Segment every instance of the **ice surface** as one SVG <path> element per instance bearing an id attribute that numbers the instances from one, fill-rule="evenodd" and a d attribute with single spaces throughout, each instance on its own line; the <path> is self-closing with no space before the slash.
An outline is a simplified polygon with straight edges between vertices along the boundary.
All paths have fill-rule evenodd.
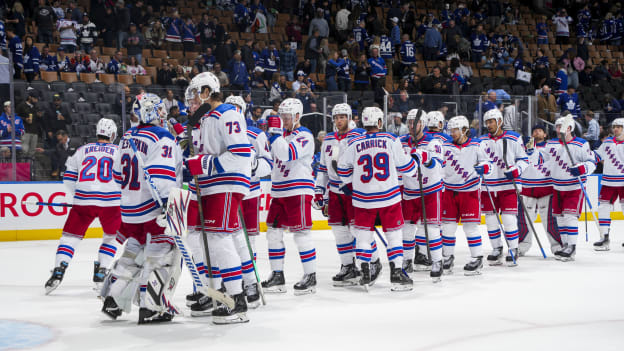
<path id="1" fill-rule="evenodd" d="M 268 305 L 249 312 L 250 323 L 231 326 L 214 326 L 209 318 L 181 317 L 166 325 L 136 325 L 137 309 L 113 322 L 99 312 L 101 305 L 92 288 L 92 261 L 96 258 L 99 239 L 87 239 L 80 245 L 60 288 L 45 297 L 43 285 L 50 275 L 57 241 L 0 242 L 0 298 L 3 303 L 0 312 L 0 350 L 18 346 L 19 339 L 10 333 L 20 329 L 20 321 L 50 328 L 41 330 L 41 341 L 51 330 L 52 338 L 38 348 L 48 350 L 133 350 L 148 346 L 154 350 L 168 349 L 183 350 L 209 349 L 214 350 L 428 350 L 624 350 L 624 304 L 621 299 L 624 288 L 624 251 L 619 234 L 624 228 L 624 222 L 613 221 L 613 239 L 610 252 L 594 252 L 590 245 L 598 236 L 594 225 L 590 222 L 590 242 L 586 243 L 581 233 L 575 262 L 561 263 L 550 256 L 547 260 L 542 259 L 536 244 L 515 268 L 485 266 L 481 276 L 464 277 L 461 269 L 468 256 L 467 246 L 460 226 L 457 243 L 455 274 L 434 285 L 426 273 L 413 273 L 414 290 L 410 292 L 390 292 L 387 261 L 383 254 L 384 271 L 377 284 L 367 293 L 358 288 L 333 288 L 330 277 L 340 268 L 332 233 L 328 231 L 312 232 L 317 245 L 318 285 L 316 295 L 294 297 L 292 286 L 303 274 L 291 234 L 286 234 L 286 275 L 288 294 L 267 295 Z M 269 267 L 265 239 L 258 239 L 258 259 L 262 277 L 268 277 Z M 184 271 L 174 302 L 184 307 L 184 296 L 192 290 L 188 272 Z M 487 254 L 491 248 L 483 225 L 481 229 Z"/>

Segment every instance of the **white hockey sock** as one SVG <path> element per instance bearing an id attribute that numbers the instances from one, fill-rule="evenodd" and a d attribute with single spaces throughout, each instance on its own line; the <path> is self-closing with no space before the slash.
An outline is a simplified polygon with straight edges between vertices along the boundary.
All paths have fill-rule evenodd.
<path id="1" fill-rule="evenodd" d="M 519 235 L 517 221 L 517 216 L 510 214 L 502 214 L 502 220 L 505 230 L 505 235 L 509 248 L 514 249 L 518 248 L 518 241 Z"/>
<path id="2" fill-rule="evenodd" d="M 446 222 L 442 224 L 442 253 L 444 257 L 448 257 L 454 254 L 454 250 L 456 241 L 456 232 L 458 225 L 454 222 Z"/>
<path id="3" fill-rule="evenodd" d="M 410 223 L 406 223 L 402 231 L 403 235 L 403 254 L 405 260 L 411 260 L 415 257 L 416 235 L 419 226 L 414 224 Z"/>
<path id="4" fill-rule="evenodd" d="M 232 234 L 235 246 L 240 258 L 244 284 L 246 285 L 251 285 L 257 282 L 256 280 L 253 263 L 249 253 L 249 249 L 243 231 L 239 230 Z"/>
<path id="5" fill-rule="evenodd" d="M 560 231 L 562 234 L 562 241 L 565 233 L 566 239 L 564 243 L 570 245 L 576 245 L 578 236 L 578 219 L 576 216 L 569 214 L 565 214 L 561 217 L 561 220 L 559 223 L 563 224 L 559 226 Z"/>
<path id="6" fill-rule="evenodd" d="M 425 237 L 424 225 L 419 225 L 418 232 L 416 236 L 416 243 L 418 246 L 418 252 L 421 253 L 426 254 L 427 250 L 427 236 L 429 240 L 429 247 L 431 255 L 431 260 L 435 262 L 442 259 L 442 239 L 440 235 L 440 225 L 427 225 L 427 235 Z"/>
<path id="7" fill-rule="evenodd" d="M 558 226 L 561 239 L 563 245 L 567 244 L 568 238 L 568 229 L 566 226 L 566 221 L 563 216 L 564 215 L 560 215 L 556 217 L 557 223 Z"/>
<path id="8" fill-rule="evenodd" d="M 371 242 L 374 242 L 373 237 L 373 231 L 367 230 L 358 229 L 354 229 L 353 232 L 356 238 L 356 258 L 358 262 L 358 265 L 365 262 L 371 262 L 372 253 L 372 249 Z"/>
<path id="9" fill-rule="evenodd" d="M 191 254 L 195 265 L 198 272 L 203 282 L 209 282 L 209 272 L 206 263 L 202 236 L 201 232 L 190 229 L 186 239 L 186 243 Z M 217 277 L 218 275 L 218 269 L 214 263 L 215 262 L 211 262 L 216 269 Z M 196 291 L 196 287 L 193 281 L 193 291 Z"/>
<path id="10" fill-rule="evenodd" d="M 483 256 L 483 252 L 482 239 L 481 235 L 479 233 L 478 227 L 478 223 L 472 222 L 467 223 L 463 224 L 463 229 L 466 236 L 471 255 L 471 257 L 476 257 Z"/>
<path id="11" fill-rule="evenodd" d="M 99 249 L 98 255 L 98 259 L 100 266 L 108 269 L 115 255 L 117 250 L 116 241 L 116 234 L 104 234 L 103 237 L 102 243 Z"/>
<path id="12" fill-rule="evenodd" d="M 488 233 L 489 238 L 492 246 L 492 248 L 498 248 L 503 246 L 501 238 L 501 232 L 496 214 L 486 214 L 485 217 L 486 226 Z"/>
<path id="13" fill-rule="evenodd" d="M 231 234 L 223 233 L 208 233 L 208 238 L 209 252 L 213 269 L 218 267 L 221 279 L 229 295 L 236 295 L 242 292 L 242 286 L 241 282 L 242 278 L 241 260 L 237 251 Z"/>
<path id="14" fill-rule="evenodd" d="M 285 247 L 283 239 L 283 230 L 278 228 L 268 228 L 267 233 L 268 248 L 269 258 L 270 264 L 272 271 L 283 271 L 284 267 Z"/>
<path id="15" fill-rule="evenodd" d="M 403 235 L 401 230 L 392 231 L 386 232 L 386 238 L 388 243 L 387 254 L 389 262 L 394 262 L 396 267 L 402 267 L 403 261 L 403 248 L 402 241 Z"/>
<path id="16" fill-rule="evenodd" d="M 58 267 L 62 261 L 64 261 L 69 264 L 74 256 L 75 251 L 82 240 L 82 237 L 77 236 L 63 233 L 59 241 L 59 244 L 57 248 L 55 260 L 55 267 Z"/>
<path id="17" fill-rule="evenodd" d="M 598 208 L 599 222 L 601 238 L 606 234 L 609 234 L 611 223 L 611 217 L 610 215 L 614 208 L 613 204 L 606 202 L 599 202 Z"/>
<path id="18" fill-rule="evenodd" d="M 342 265 L 352 264 L 355 256 L 355 247 L 354 238 L 348 226 L 341 226 L 337 225 L 332 227 L 332 231 L 335 237 L 336 245 L 340 260 Z"/>
<path id="19" fill-rule="evenodd" d="M 256 243 L 256 238 L 259 236 L 257 235 L 249 235 L 248 238 L 249 238 L 249 242 L 251 246 L 254 256 L 254 261 L 255 261 L 257 256 Z"/>
<path id="20" fill-rule="evenodd" d="M 293 232 L 294 240 L 298 248 L 299 253 L 301 262 L 302 262 L 304 274 L 310 274 L 316 272 L 316 252 L 312 238 L 310 229 L 298 232 L 294 233 Z"/>
<path id="21" fill-rule="evenodd" d="M 374 262 L 378 260 L 379 258 L 379 251 L 375 239 L 373 238 L 370 244 L 371 248 L 371 261 Z"/>

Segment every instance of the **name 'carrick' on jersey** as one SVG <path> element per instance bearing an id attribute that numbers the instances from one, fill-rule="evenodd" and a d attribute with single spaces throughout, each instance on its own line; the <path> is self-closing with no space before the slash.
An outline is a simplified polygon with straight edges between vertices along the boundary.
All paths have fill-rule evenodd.
<path id="1" fill-rule="evenodd" d="M 479 189 L 480 181 L 480 177 L 475 170 L 475 166 L 484 162 L 489 163 L 482 149 L 478 140 L 474 139 L 468 139 L 464 144 L 458 145 L 451 142 L 447 142 L 443 144 L 443 150 L 444 164 L 443 168 L 444 172 L 443 178 L 445 190 L 460 192 L 474 191 Z"/>
<path id="2" fill-rule="evenodd" d="M 603 170 L 603 174 L 601 184 L 616 187 L 624 186 L 624 141 L 617 141 L 614 137 L 610 137 L 605 140 L 595 152 L 599 161 L 604 161 Z"/>
<path id="3" fill-rule="evenodd" d="M 145 179 L 143 169 L 140 169 L 138 159 L 129 141 L 130 137 L 134 141 L 137 151 L 143 162 L 144 169 L 148 172 L 161 198 L 167 198 L 172 187 L 181 187 L 182 154 L 172 135 L 164 128 L 151 125 L 140 125 L 127 131 L 120 142 L 120 147 L 113 168 L 113 175 L 116 182 L 121 185 L 121 209 L 122 221 L 126 223 L 143 223 L 153 219 L 162 213 L 157 201 L 153 198 L 150 186 Z"/>
<path id="4" fill-rule="evenodd" d="M 66 162 L 66 170 L 63 177 L 63 181 L 67 188 L 70 195 L 73 195 L 73 205 L 87 205 L 105 207 L 109 207 L 120 206 L 121 190 L 119 185 L 113 178 L 113 167 L 118 151 L 118 146 L 110 143 L 90 143 L 80 147 Z"/>
<path id="5" fill-rule="evenodd" d="M 250 183 L 250 193 L 243 199 L 249 199 L 257 197 L 261 195 L 260 178 L 270 175 L 273 167 L 273 161 L 271 157 L 266 135 L 263 131 L 257 128 L 247 126 L 247 135 L 254 151 L 255 151 L 253 156 L 257 162 L 255 172 L 253 172 L 253 160 L 252 163 L 252 175 Z"/>
<path id="6" fill-rule="evenodd" d="M 251 173 L 251 163 L 252 147 L 248 139 L 245 119 L 235 106 L 228 104 L 221 104 L 201 118 L 200 139 L 197 154 L 212 155 L 215 172 L 210 175 L 199 175 L 198 180 L 202 195 L 233 192 L 242 194 L 246 196 L 249 192 Z M 189 190 L 194 194 L 196 188 L 194 180 L 189 183 Z"/>
<path id="7" fill-rule="evenodd" d="M 344 153 L 347 147 L 348 140 L 366 133 L 364 129 L 353 129 L 345 134 L 341 135 L 336 132 L 328 134 L 322 143 L 320 161 L 316 182 L 316 186 L 325 189 L 329 186 L 329 191 L 340 194 L 344 193 L 340 189 L 342 183 L 340 178 L 335 169 L 333 168 L 332 163 L 340 159 Z"/>
<path id="8" fill-rule="evenodd" d="M 379 208 L 391 206 L 401 201 L 401 192 L 397 173 L 402 173 L 404 177 L 413 176 L 417 171 L 415 161 L 404 152 L 400 140 L 395 136 L 388 133 L 379 132 L 377 133 L 369 133 L 350 139 L 346 150 L 338 165 L 338 173 L 344 184 L 352 184 L 353 190 L 352 199 L 354 207 L 365 208 Z"/>
<path id="9" fill-rule="evenodd" d="M 545 150 L 546 142 L 544 141 L 535 145 L 534 151 L 528 154 L 528 166 L 522 173 L 518 182 L 520 184 L 525 188 L 552 187 L 551 172 L 544 160 L 542 154 Z"/>
<path id="10" fill-rule="evenodd" d="M 596 168 L 597 159 L 595 154 L 591 149 L 588 142 L 581 138 L 576 137 L 567 143 L 574 162 L 571 162 L 566 150 L 564 146 L 559 139 L 554 139 L 547 142 L 544 152 L 542 154 L 547 165 L 551 170 L 551 177 L 554 190 L 565 191 L 570 191 L 580 189 L 577 177 L 573 176 L 570 172 L 570 168 L 578 164 L 583 164 L 587 170 L 587 174 L 581 177 L 582 181 L 586 183 L 587 175 L 593 173 Z"/>
<path id="11" fill-rule="evenodd" d="M 528 158 L 525 151 L 521 137 L 518 133 L 511 131 L 504 131 L 501 135 L 497 137 L 490 135 L 486 135 L 481 138 L 480 144 L 485 154 L 491 163 L 492 168 L 489 174 L 484 177 L 486 185 L 490 191 L 514 190 L 513 180 L 507 179 L 505 175 L 507 167 L 516 166 L 522 174 L 528 166 Z M 504 151 L 506 143 L 506 153 Z"/>
<path id="12" fill-rule="evenodd" d="M 299 127 L 286 136 L 281 136 L 276 138 L 270 142 L 270 147 L 274 162 L 274 165 L 271 178 L 272 182 L 271 197 L 279 198 L 302 195 L 314 195 L 314 179 L 312 171 L 312 164 L 314 153 L 314 137 L 310 130 L 304 127 Z"/>
<path id="13" fill-rule="evenodd" d="M 410 136 L 408 140 L 404 137 L 402 141 L 405 151 L 405 146 L 409 145 L 408 155 L 417 149 L 427 151 L 431 161 L 428 167 L 424 165 L 420 167 L 422 174 L 422 183 L 424 196 L 429 195 L 443 190 L 442 171 L 443 164 L 442 159 L 442 142 L 430 135 L 425 135 L 419 140 L 415 142 Z M 403 177 L 403 199 L 409 200 L 421 197 L 420 186 L 418 177 Z"/>

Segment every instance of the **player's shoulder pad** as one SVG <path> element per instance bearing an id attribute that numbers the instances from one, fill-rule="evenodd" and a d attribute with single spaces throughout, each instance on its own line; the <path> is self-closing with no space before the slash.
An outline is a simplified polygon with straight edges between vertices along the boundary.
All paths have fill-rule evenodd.
<path id="1" fill-rule="evenodd" d="M 366 135 L 361 135 L 352 138 L 348 140 L 348 146 L 352 145 L 352 144 L 366 139 Z"/>
<path id="2" fill-rule="evenodd" d="M 306 133 L 311 134 L 309 135 L 313 137 L 313 134 L 308 128 L 301 126 L 300 127 L 296 129 L 291 133 L 295 135 Z"/>
<path id="3" fill-rule="evenodd" d="M 139 133 L 143 134 L 144 133 L 151 133 L 157 137 L 155 141 L 157 141 L 163 139 L 170 139 L 175 142 L 175 139 L 171 133 L 165 128 L 158 126 L 150 126 L 150 127 L 139 129 Z"/>
<path id="4" fill-rule="evenodd" d="M 208 116 L 211 117 L 218 119 L 220 118 L 229 111 L 235 112 L 239 115 L 241 114 L 237 112 L 237 111 L 235 106 L 228 104 L 222 104 L 208 113 Z"/>
<path id="5" fill-rule="evenodd" d="M 451 136 L 445 133 L 440 132 L 436 134 L 441 137 L 443 140 L 448 141 L 452 140 Z"/>
<path id="6" fill-rule="evenodd" d="M 521 139 L 521 135 L 518 133 L 514 131 L 506 131 L 503 137 L 505 139 L 507 139 L 517 141 L 520 139 Z"/>
<path id="7" fill-rule="evenodd" d="M 263 132 L 262 130 L 256 127 L 251 126 L 247 126 L 247 133 L 248 137 L 255 139 Z"/>
<path id="8" fill-rule="evenodd" d="M 601 143 L 605 144 L 610 143 L 615 143 L 615 140 L 613 136 L 609 137 L 608 137 Z"/>
<path id="9" fill-rule="evenodd" d="M 574 139 L 569 142 L 569 144 L 575 145 L 581 147 L 585 144 L 589 143 L 584 139 L 579 137 L 575 137 Z"/>
<path id="10" fill-rule="evenodd" d="M 332 132 L 328 134 L 327 134 L 324 140 L 325 141 L 337 140 L 336 139 L 336 132 Z"/>
<path id="11" fill-rule="evenodd" d="M 380 132 L 373 134 L 377 137 L 381 137 L 390 139 L 393 141 L 397 140 L 398 138 L 395 134 L 386 132 Z"/>
<path id="12" fill-rule="evenodd" d="M 354 128 L 347 133 L 347 138 L 349 138 L 365 134 L 366 132 L 366 130 L 362 128 Z"/>

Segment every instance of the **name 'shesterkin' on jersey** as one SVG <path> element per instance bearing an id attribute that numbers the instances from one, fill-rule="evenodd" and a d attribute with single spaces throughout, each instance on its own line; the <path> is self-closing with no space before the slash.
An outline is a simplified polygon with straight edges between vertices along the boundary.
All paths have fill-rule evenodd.
<path id="1" fill-rule="evenodd" d="M 382 148 L 387 149 L 387 143 L 386 143 L 388 139 L 373 139 L 369 140 L 365 140 L 357 144 L 356 147 L 357 152 L 359 152 L 372 148 Z"/>
<path id="2" fill-rule="evenodd" d="M 135 138 L 133 138 L 133 140 L 136 146 L 137 150 L 143 153 L 143 154 L 147 154 L 148 145 L 143 141 L 139 139 Z M 129 139 L 123 139 L 122 142 L 122 149 L 130 149 L 132 148 L 130 144 Z"/>

